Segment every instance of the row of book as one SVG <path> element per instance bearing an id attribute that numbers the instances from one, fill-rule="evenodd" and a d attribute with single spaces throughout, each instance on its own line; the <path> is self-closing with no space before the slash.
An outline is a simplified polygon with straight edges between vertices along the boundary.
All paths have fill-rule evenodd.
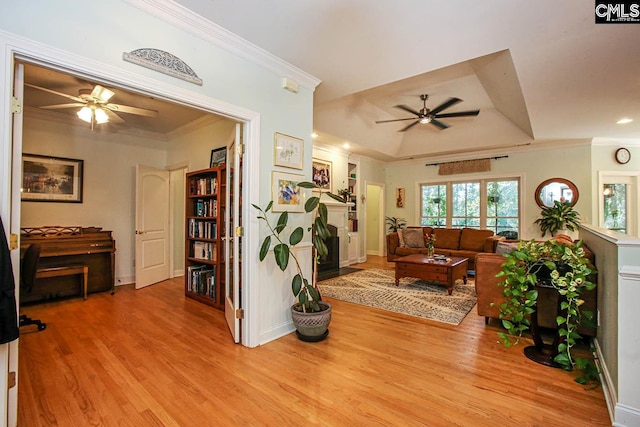
<path id="1" fill-rule="evenodd" d="M 188 280 L 187 289 L 192 292 L 212 298 L 215 303 L 216 301 L 216 287 L 215 272 L 216 266 L 200 265 L 193 265 L 187 267 Z"/>
<path id="2" fill-rule="evenodd" d="M 217 177 L 208 177 L 206 178 L 191 179 L 190 184 L 190 195 L 207 195 L 216 194 L 217 190 Z"/>
<path id="3" fill-rule="evenodd" d="M 216 247 L 215 243 L 198 241 L 196 241 L 191 243 L 191 256 L 194 258 L 207 260 L 216 261 L 216 253 L 215 251 Z"/>
<path id="4" fill-rule="evenodd" d="M 196 238 L 214 239 L 217 238 L 217 223 L 210 221 L 199 220 L 193 219 L 189 219 L 188 228 L 188 233 L 189 237 Z"/>
<path id="5" fill-rule="evenodd" d="M 203 217 L 216 217 L 218 208 L 216 199 L 197 199 L 194 205 L 194 216 Z"/>

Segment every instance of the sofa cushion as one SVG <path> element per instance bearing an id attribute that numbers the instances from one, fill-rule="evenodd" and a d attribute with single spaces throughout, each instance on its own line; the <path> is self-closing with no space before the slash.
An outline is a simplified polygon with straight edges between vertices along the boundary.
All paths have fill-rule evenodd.
<path id="1" fill-rule="evenodd" d="M 404 243 L 407 248 L 425 248 L 425 242 L 422 228 L 408 228 L 404 229 L 402 235 L 403 235 Z"/>
<path id="2" fill-rule="evenodd" d="M 397 232 L 398 237 L 399 241 L 399 248 L 404 248 L 405 246 L 403 235 L 403 229 L 398 229 Z"/>
<path id="3" fill-rule="evenodd" d="M 463 228 L 461 232 L 459 248 L 465 250 L 480 252 L 484 251 L 484 246 L 485 240 L 494 235 L 493 231 L 489 230 L 484 230 L 468 228 Z"/>
<path id="4" fill-rule="evenodd" d="M 435 228 L 434 233 L 436 238 L 435 248 L 452 249 L 458 249 L 460 240 L 461 229 Z"/>
<path id="5" fill-rule="evenodd" d="M 518 243 L 514 242 L 507 242 L 501 241 L 497 243 L 496 248 L 496 254 L 503 254 L 501 255 L 507 254 L 514 250 L 518 248 Z"/>

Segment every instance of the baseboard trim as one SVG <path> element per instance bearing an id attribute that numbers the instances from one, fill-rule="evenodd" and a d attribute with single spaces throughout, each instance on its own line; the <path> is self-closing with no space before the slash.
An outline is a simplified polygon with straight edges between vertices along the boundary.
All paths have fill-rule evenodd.
<path id="1" fill-rule="evenodd" d="M 595 349 L 595 361 L 600 374 L 600 379 L 603 389 L 605 399 L 612 424 L 615 425 L 615 421 L 614 414 L 615 416 L 617 398 L 615 386 L 612 381 L 612 378 L 606 365 L 602 350 L 596 337 L 593 341 Z"/>
<path id="2" fill-rule="evenodd" d="M 135 283 L 135 276 L 123 276 L 119 277 L 116 277 L 116 286 L 120 286 L 124 285 L 131 284 Z"/>
<path id="3" fill-rule="evenodd" d="M 640 411 L 634 408 L 621 404 L 617 404 L 615 408 L 615 420 L 612 425 L 615 427 L 627 427 L 640 426 Z"/>
<path id="4" fill-rule="evenodd" d="M 259 345 L 262 345 L 274 340 L 282 337 L 289 334 L 296 330 L 291 320 L 275 327 L 265 331 L 261 331 L 259 335 Z"/>

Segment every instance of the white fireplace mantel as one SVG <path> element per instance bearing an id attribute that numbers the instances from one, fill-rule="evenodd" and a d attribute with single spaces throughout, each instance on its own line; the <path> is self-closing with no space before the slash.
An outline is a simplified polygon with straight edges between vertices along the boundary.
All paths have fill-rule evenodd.
<path id="1" fill-rule="evenodd" d="M 349 206 L 353 206 L 353 203 L 343 203 L 335 201 L 322 202 L 326 205 L 328 215 L 327 222 L 337 228 L 337 232 L 339 239 L 340 263 L 340 267 L 347 266 L 349 261 L 348 246 L 349 242 L 348 219 L 348 210 Z"/>

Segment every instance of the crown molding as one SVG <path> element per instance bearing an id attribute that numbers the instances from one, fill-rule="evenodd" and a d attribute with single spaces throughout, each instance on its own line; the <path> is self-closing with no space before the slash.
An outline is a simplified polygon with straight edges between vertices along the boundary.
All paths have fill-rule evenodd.
<path id="1" fill-rule="evenodd" d="M 235 55 L 271 70 L 279 76 L 291 78 L 307 89 L 313 92 L 321 80 L 281 59 L 192 11 L 170 0 L 122 0 L 150 15 L 160 18 L 166 22 L 213 44 Z"/>

